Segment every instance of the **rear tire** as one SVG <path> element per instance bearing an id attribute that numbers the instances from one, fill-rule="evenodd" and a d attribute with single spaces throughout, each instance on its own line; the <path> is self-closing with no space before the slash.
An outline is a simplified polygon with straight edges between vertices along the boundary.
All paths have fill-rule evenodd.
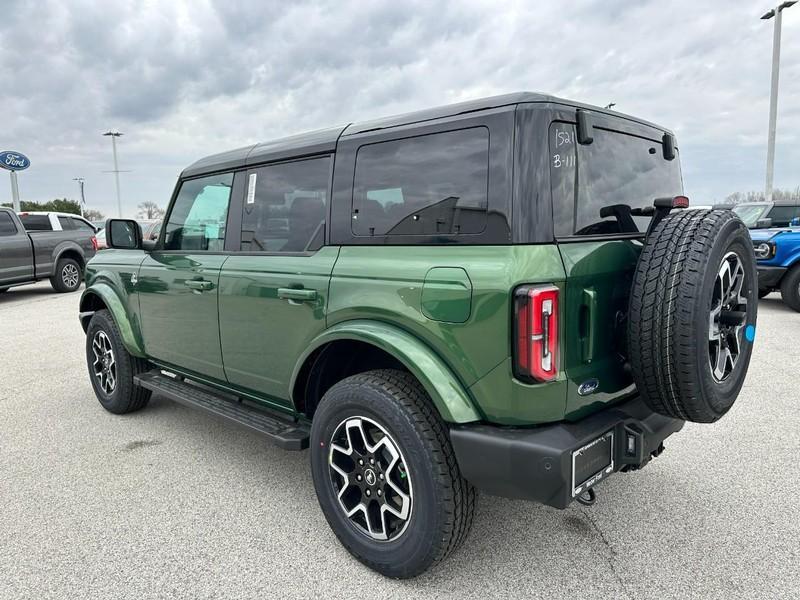
<path id="1" fill-rule="evenodd" d="M 752 341 L 755 333 L 757 276 L 751 241 L 746 226 L 729 211 L 691 210 L 671 214 L 658 225 L 646 243 L 636 268 L 630 301 L 628 347 L 634 380 L 644 401 L 655 412 L 688 421 L 710 423 L 722 417 L 733 405 L 744 381 L 752 351 Z"/>
<path id="2" fill-rule="evenodd" d="M 795 311 L 800 312 L 800 265 L 794 267 L 782 278 L 781 287 L 781 293 L 784 303 Z"/>
<path id="3" fill-rule="evenodd" d="M 69 258 L 63 258 L 58 260 L 54 274 L 50 278 L 51 285 L 56 292 L 63 293 L 72 292 L 78 289 L 82 281 L 82 273 L 80 265 L 75 259 Z"/>
<path id="4" fill-rule="evenodd" d="M 419 382 L 410 374 L 394 370 L 376 370 L 348 377 L 329 388 L 314 416 L 311 435 L 311 460 L 313 480 L 321 508 L 334 533 L 351 554 L 365 565 L 388 577 L 406 578 L 418 575 L 444 559 L 462 543 L 471 527 L 477 491 L 461 476 L 446 428 Z M 383 509 L 386 504 L 395 512 Z"/>
<path id="5" fill-rule="evenodd" d="M 124 414 L 141 409 L 149 402 L 151 391 L 134 384 L 133 377 L 150 369 L 146 360 L 130 355 L 124 346 L 120 332 L 113 318 L 108 310 L 100 310 L 93 315 L 88 326 L 86 336 L 86 358 L 91 382 L 98 400 L 105 409 L 116 414 Z"/>

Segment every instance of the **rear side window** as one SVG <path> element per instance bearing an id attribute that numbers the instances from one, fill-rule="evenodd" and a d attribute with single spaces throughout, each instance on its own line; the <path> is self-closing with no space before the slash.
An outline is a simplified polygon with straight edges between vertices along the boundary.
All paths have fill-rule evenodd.
<path id="1" fill-rule="evenodd" d="M 72 230 L 76 228 L 73 223 L 73 219 L 66 217 L 58 216 L 58 220 L 63 230 Z"/>
<path id="2" fill-rule="evenodd" d="M 661 142 L 595 127 L 592 144 L 584 145 L 577 144 L 574 124 L 553 123 L 550 128 L 550 167 L 555 237 L 567 236 L 628 234 L 646 231 L 651 217 L 635 215 L 639 209 L 652 206 L 655 198 L 682 195 L 682 182 L 678 158 L 665 160 Z"/>
<path id="3" fill-rule="evenodd" d="M 225 229 L 233 177 L 233 173 L 228 173 L 184 181 L 171 211 L 167 225 L 164 246 L 165 250 L 206 251 L 222 251 L 224 247 Z"/>
<path id="4" fill-rule="evenodd" d="M 300 252 L 319 249 L 324 241 L 324 230 L 331 165 L 329 157 L 318 158 L 272 165 L 248 171 L 247 192 L 243 210 L 241 245 L 241 251 L 260 252 Z"/>
<path id="5" fill-rule="evenodd" d="M 351 221 L 353 234 L 359 236 L 396 235 L 452 235 L 481 233 L 486 227 L 488 195 L 489 131 L 485 127 L 472 128 L 366 145 L 359 148 L 356 159 L 354 187 Z"/>
<path id="6" fill-rule="evenodd" d="M 0 211 L 0 236 L 7 236 L 16 235 L 17 231 L 16 225 L 11 217 L 8 213 L 4 211 Z"/>
<path id="7" fill-rule="evenodd" d="M 37 215 L 23 214 L 19 216 L 21 221 L 27 231 L 52 231 L 52 226 L 48 215 Z"/>

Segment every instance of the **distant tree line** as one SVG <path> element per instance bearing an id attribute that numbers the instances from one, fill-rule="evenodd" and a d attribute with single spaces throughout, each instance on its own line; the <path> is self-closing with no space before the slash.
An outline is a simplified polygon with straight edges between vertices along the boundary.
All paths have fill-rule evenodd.
<path id="1" fill-rule="evenodd" d="M 77 214 L 81 214 L 79 202 L 65 198 L 57 199 L 46 202 L 20 201 L 20 207 L 21 211 L 28 212 L 57 212 Z M 105 219 L 105 215 L 101 211 L 94 209 L 84 209 L 84 216 L 87 220 L 94 221 L 100 221 Z M 12 208 L 12 203 L 5 203 L 0 205 L 6 207 Z"/>
<path id="2" fill-rule="evenodd" d="M 20 207 L 22 211 L 27 211 L 62 212 L 67 213 L 80 214 L 80 204 L 76 201 L 64 198 L 60 199 L 59 198 L 44 203 L 29 201 L 20 201 Z M 2 206 L 12 207 L 12 203 L 7 203 Z"/>
<path id="3" fill-rule="evenodd" d="M 725 203 L 738 204 L 748 202 L 761 202 L 765 200 L 765 194 L 763 190 L 761 191 L 735 192 L 729 195 L 725 199 Z M 774 202 L 800 203 L 800 186 L 792 190 L 774 189 L 772 198 Z"/>

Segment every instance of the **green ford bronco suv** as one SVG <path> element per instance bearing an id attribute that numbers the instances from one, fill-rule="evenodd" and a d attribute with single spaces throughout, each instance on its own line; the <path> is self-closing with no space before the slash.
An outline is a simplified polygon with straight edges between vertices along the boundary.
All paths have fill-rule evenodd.
<path id="1" fill-rule="evenodd" d="M 566 508 L 574 500 L 591 505 L 597 484 L 617 472 L 638 470 L 663 451 L 663 441 L 689 421 L 712 423 L 729 411 L 742 386 L 751 356 L 756 320 L 756 267 L 747 227 L 729 211 L 687 209 L 674 134 L 636 118 L 539 94 L 518 93 L 331 129 L 241 148 L 199 160 L 181 173 L 158 241 L 144 241 L 135 221 L 110 220 L 107 225 L 109 247 L 88 264 L 80 307 L 90 379 L 102 407 L 117 414 L 144 408 L 153 393 L 243 425 L 291 451 L 309 448 L 313 480 L 322 511 L 343 545 L 364 564 L 391 577 L 413 577 L 449 555 L 468 536 L 478 491 Z"/>

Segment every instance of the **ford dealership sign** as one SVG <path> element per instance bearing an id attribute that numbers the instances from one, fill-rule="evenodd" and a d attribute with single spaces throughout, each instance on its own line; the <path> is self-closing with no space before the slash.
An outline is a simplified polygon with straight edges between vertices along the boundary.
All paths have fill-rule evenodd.
<path id="1" fill-rule="evenodd" d="M 30 166 L 30 160 L 24 155 L 20 153 L 11 151 L 0 152 L 0 167 L 13 171 L 18 171 L 26 169 Z"/>

